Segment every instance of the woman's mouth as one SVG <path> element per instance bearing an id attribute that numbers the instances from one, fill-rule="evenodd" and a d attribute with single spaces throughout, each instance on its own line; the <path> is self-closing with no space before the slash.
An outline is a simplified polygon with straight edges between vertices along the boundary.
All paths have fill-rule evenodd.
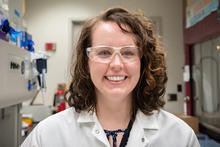
<path id="1" fill-rule="evenodd" d="M 104 76 L 107 80 L 115 82 L 117 82 L 125 80 L 127 77 L 128 76 Z"/>

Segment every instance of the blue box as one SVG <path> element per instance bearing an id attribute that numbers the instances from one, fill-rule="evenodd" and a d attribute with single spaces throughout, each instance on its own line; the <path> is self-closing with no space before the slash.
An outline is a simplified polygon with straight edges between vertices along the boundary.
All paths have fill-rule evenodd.
<path id="1" fill-rule="evenodd" d="M 197 137 L 201 147 L 220 147 L 220 144 L 209 138 L 209 136 L 204 134 L 196 134 Z"/>

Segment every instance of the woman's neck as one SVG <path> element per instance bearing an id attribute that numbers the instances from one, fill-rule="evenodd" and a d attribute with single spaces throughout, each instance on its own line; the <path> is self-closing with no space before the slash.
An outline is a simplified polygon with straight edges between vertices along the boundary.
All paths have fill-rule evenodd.
<path id="1" fill-rule="evenodd" d="M 130 120 L 131 116 L 131 97 L 128 97 L 126 98 L 122 101 L 121 102 L 117 102 L 107 101 L 107 99 L 104 99 L 99 97 L 98 99 L 97 97 L 97 107 L 96 111 L 98 119 L 104 129 L 111 130 L 123 129 L 127 128 L 127 126 Z"/>

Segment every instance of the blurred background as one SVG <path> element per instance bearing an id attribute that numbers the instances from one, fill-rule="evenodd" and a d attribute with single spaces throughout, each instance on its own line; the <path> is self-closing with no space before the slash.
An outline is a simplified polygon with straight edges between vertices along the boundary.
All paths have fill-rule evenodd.
<path id="1" fill-rule="evenodd" d="M 77 42 L 83 23 L 88 19 L 97 15 L 107 8 L 115 6 L 120 6 L 128 9 L 132 11 L 141 12 L 150 19 L 155 25 L 156 33 L 159 37 L 167 54 L 168 80 L 166 93 L 164 96 L 166 103 L 164 109 L 178 116 L 191 126 L 195 132 L 202 146 L 212 147 L 219 146 L 220 138 L 220 47 L 220 11 L 219 0 L 131 0 L 61 0 L 0 0 L 0 17 L 1 21 L 0 40 L 0 76 L 1 80 L 0 89 L 0 130 L 5 133 L 0 133 L 0 146 L 9 147 L 18 147 L 38 122 L 55 113 L 65 110 L 68 106 L 64 100 L 64 94 L 71 81 L 70 66 L 73 62 L 76 42 Z"/>

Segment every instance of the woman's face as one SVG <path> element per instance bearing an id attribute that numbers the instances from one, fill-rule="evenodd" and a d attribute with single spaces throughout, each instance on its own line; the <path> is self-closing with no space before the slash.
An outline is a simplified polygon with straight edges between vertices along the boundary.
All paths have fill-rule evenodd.
<path id="1" fill-rule="evenodd" d="M 99 62 L 89 59 L 89 70 L 92 82 L 94 83 L 96 90 L 97 99 L 104 98 L 110 99 L 110 101 L 119 101 L 123 100 L 127 98 L 131 98 L 131 94 L 133 90 L 138 82 L 140 75 L 140 58 L 130 63 L 124 63 L 122 58 L 119 53 L 116 53 L 111 60 L 107 63 L 103 63 Z M 98 22 L 94 27 L 92 33 L 92 47 L 101 45 L 104 46 L 120 47 L 125 46 L 136 46 L 134 37 L 130 34 L 122 32 L 116 23 L 112 22 Z M 126 28 L 126 26 L 121 25 Z"/>

